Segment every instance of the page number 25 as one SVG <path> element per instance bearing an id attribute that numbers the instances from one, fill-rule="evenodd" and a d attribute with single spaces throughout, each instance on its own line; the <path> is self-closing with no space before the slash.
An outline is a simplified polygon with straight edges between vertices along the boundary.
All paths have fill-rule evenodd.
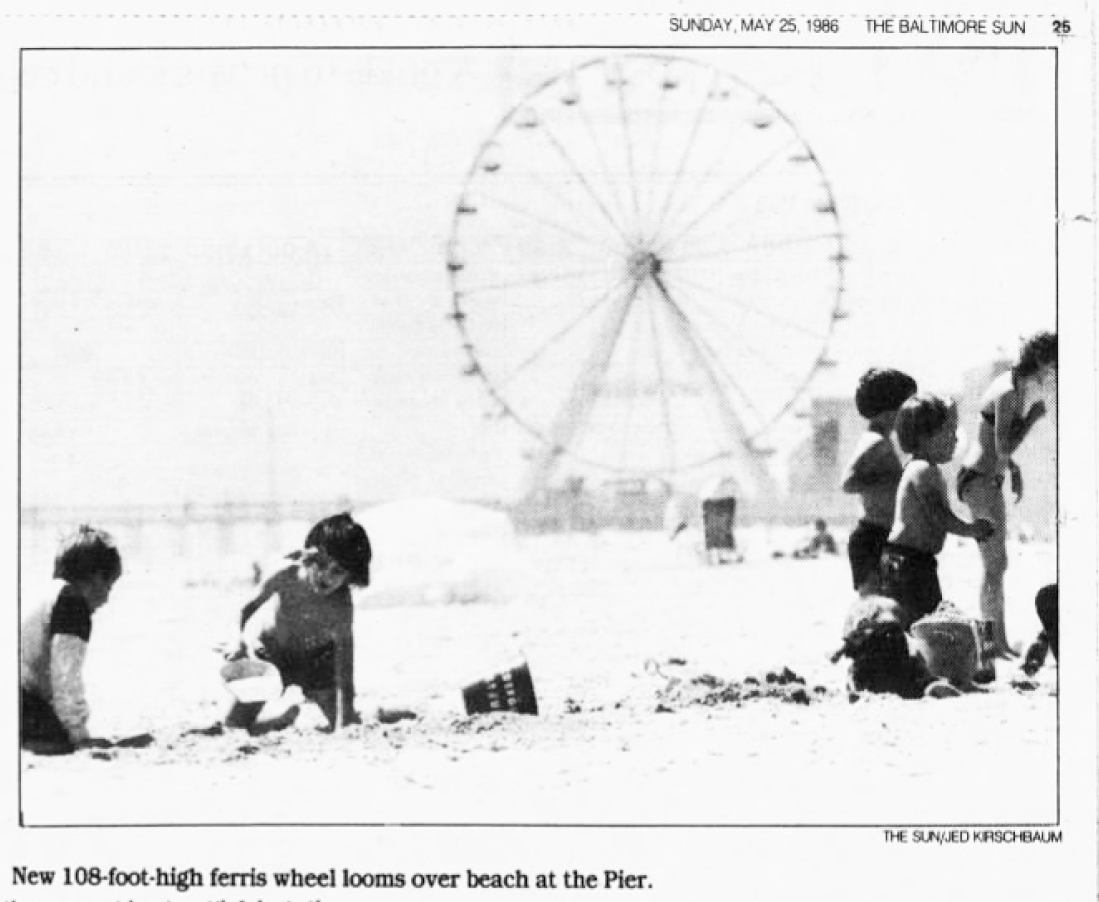
<path id="1" fill-rule="evenodd" d="M 1057 19 L 1052 22 L 1052 25 L 1054 34 L 1061 36 L 1066 36 L 1071 34 L 1071 25 L 1068 19 L 1063 20 Z"/>

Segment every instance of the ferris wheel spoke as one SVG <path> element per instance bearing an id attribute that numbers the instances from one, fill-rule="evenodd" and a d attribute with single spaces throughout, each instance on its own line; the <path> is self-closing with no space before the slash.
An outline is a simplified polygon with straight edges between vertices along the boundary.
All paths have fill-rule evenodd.
<path id="1" fill-rule="evenodd" d="M 692 231 L 701 223 L 731 200 L 738 192 L 778 158 L 797 139 L 791 139 L 779 146 L 739 179 L 728 189 L 714 201 L 685 225 L 660 244 L 658 253 L 665 252 L 676 242 L 680 240 Z"/>
<path id="2" fill-rule="evenodd" d="M 677 272 L 676 277 L 677 282 L 690 286 L 723 304 L 730 304 L 789 329 L 807 336 L 819 342 L 825 342 L 829 335 L 815 332 L 799 323 L 767 310 L 762 309 L 752 304 L 740 299 L 720 294 L 706 286 Z"/>
<path id="3" fill-rule="evenodd" d="M 492 194 L 481 192 L 479 197 L 518 215 L 557 231 L 574 239 L 590 249 L 594 246 L 617 256 L 622 255 L 625 249 L 621 247 L 617 248 L 605 243 L 595 236 L 583 233 L 540 213 L 528 209 Z"/>
<path id="4" fill-rule="evenodd" d="M 655 214 L 654 206 L 658 199 L 658 188 L 657 175 L 659 171 L 660 155 L 663 139 L 666 94 L 675 87 L 667 73 L 668 65 L 666 62 L 660 81 L 660 90 L 658 96 L 655 130 L 651 144 L 652 150 L 650 157 L 649 169 L 650 175 L 646 186 L 644 207 L 646 212 L 643 236 L 647 237 L 649 233 L 649 227 L 653 225 L 652 219 Z"/>
<path id="5" fill-rule="evenodd" d="M 598 134 L 585 105 L 577 101 L 572 108 L 578 114 L 593 150 L 600 170 L 599 174 L 603 181 L 608 187 L 611 198 L 616 211 L 623 220 L 628 219 L 615 185 L 615 179 L 606 160 Z"/>
<path id="6" fill-rule="evenodd" d="M 663 258 L 665 263 L 671 263 L 723 257 L 750 253 L 762 250 L 770 250 L 807 244 L 829 239 L 836 240 L 841 236 L 835 232 L 828 232 L 813 235 L 787 238 L 770 241 L 734 246 L 711 251 L 703 251 L 673 255 L 669 255 Z"/>
<path id="7" fill-rule="evenodd" d="M 547 124 L 543 123 L 541 132 L 576 177 L 590 199 L 596 206 L 610 225 L 623 241 L 629 244 L 629 238 L 621 225 L 615 218 L 575 160 Z"/>
<path id="8" fill-rule="evenodd" d="M 669 187 L 657 218 L 653 233 L 646 238 L 650 242 L 654 241 L 662 228 L 670 206 L 680 182 L 686 169 L 686 165 L 697 140 L 702 123 L 713 98 L 713 88 L 719 78 L 714 72 L 707 87 L 703 101 L 696 110 L 689 134 L 678 162 L 675 174 Z"/>
<path id="9" fill-rule="evenodd" d="M 567 324 L 518 364 L 512 372 L 501 380 L 501 387 L 505 388 L 517 377 L 536 363 L 552 348 L 562 341 L 600 308 L 608 303 L 617 290 L 623 288 L 629 277 L 623 277 L 583 310 Z"/>
<path id="10" fill-rule="evenodd" d="M 639 189 L 634 157 L 634 141 L 630 126 L 630 119 L 626 103 L 625 92 L 625 80 L 620 65 L 617 69 L 618 76 L 615 81 L 617 91 L 619 116 L 625 141 L 625 147 L 629 176 L 630 192 L 634 215 L 634 222 L 639 231 L 642 225 L 639 197 Z"/>
<path id="11" fill-rule="evenodd" d="M 722 335 L 733 342 L 749 356 L 758 361 L 769 370 L 784 379 L 784 387 L 791 387 L 799 384 L 801 377 L 792 374 L 765 355 L 761 354 L 751 342 L 746 342 L 741 335 L 724 320 L 710 312 L 705 306 L 697 302 L 692 293 L 680 290 L 680 294 L 690 305 L 691 310 L 703 316 L 716 332 L 720 331 Z"/>
<path id="12" fill-rule="evenodd" d="M 661 408 L 663 416 L 664 432 L 670 469 L 674 470 L 676 466 L 676 456 L 675 435 L 672 422 L 671 407 L 667 387 L 669 383 L 667 379 L 659 332 L 657 327 L 655 306 L 650 303 L 647 307 L 649 328 L 660 393 Z"/>
<path id="13" fill-rule="evenodd" d="M 703 363 L 706 370 L 716 391 L 720 391 L 720 383 L 717 376 L 723 376 L 726 382 L 734 391 L 748 410 L 755 414 L 761 423 L 765 422 L 765 418 L 752 401 L 750 396 L 727 369 L 722 360 L 684 309 L 672 296 L 667 281 L 654 276 L 658 288 L 674 316 L 676 316 L 690 341 L 700 352 L 699 360 Z M 677 288 L 677 294 L 682 295 L 681 291 Z"/>
<path id="14" fill-rule="evenodd" d="M 461 288 L 460 292 L 462 296 L 499 291 L 515 288 L 527 287 L 606 275 L 606 269 L 599 270 L 582 270 L 538 276 L 527 279 L 512 280 L 508 281 Z"/>
<path id="15" fill-rule="evenodd" d="M 701 191 L 706 190 L 710 179 L 714 176 L 720 174 L 722 165 L 728 152 L 740 134 L 740 129 L 731 128 L 719 150 L 714 156 L 714 160 L 702 174 L 694 177 L 693 182 L 693 187 L 680 202 L 675 205 L 675 210 L 669 209 L 668 213 L 672 221 L 679 215 L 689 210 L 696 201 Z"/>

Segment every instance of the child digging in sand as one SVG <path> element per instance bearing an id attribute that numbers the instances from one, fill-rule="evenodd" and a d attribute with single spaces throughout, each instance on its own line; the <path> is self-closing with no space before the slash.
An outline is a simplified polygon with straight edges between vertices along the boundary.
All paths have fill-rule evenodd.
<path id="1" fill-rule="evenodd" d="M 108 602 L 112 588 L 122 572 L 121 556 L 108 533 L 82 525 L 77 531 L 62 541 L 55 559 L 53 588 L 43 602 L 31 608 L 21 623 L 21 701 L 20 738 L 23 748 L 45 754 L 66 754 L 81 748 L 103 748 L 112 744 L 106 740 L 92 737 L 88 729 L 89 711 L 83 680 L 84 662 L 91 636 L 93 614 Z"/>
<path id="2" fill-rule="evenodd" d="M 878 590 L 879 584 L 879 564 L 893 521 L 897 490 L 902 472 L 901 463 L 890 440 L 899 407 L 918 390 L 914 378 L 898 370 L 870 368 L 861 378 L 855 393 L 856 410 L 868 421 L 867 430 L 860 439 L 843 475 L 842 488 L 844 492 L 860 495 L 864 514 L 848 539 L 848 553 L 855 589 L 865 596 Z"/>
<path id="3" fill-rule="evenodd" d="M 932 394 L 918 394 L 906 401 L 899 410 L 896 423 L 897 434 L 902 450 L 912 455 L 902 474 L 898 489 L 892 528 L 881 558 L 880 571 L 882 594 L 897 601 L 901 613 L 906 620 L 905 626 L 935 610 L 943 598 L 937 574 L 936 555 L 941 551 L 948 533 L 983 541 L 991 535 L 994 528 L 989 521 L 981 519 L 971 523 L 961 520 L 951 510 L 940 465 L 952 460 L 957 444 L 957 407 L 952 403 Z"/>
<path id="4" fill-rule="evenodd" d="M 232 659 L 251 658 L 269 662 L 277 668 L 285 687 L 298 686 L 302 695 L 319 706 L 333 732 L 360 720 L 355 710 L 353 608 L 350 586 L 368 586 L 372 550 L 365 530 L 346 513 L 320 520 L 309 532 L 303 550 L 290 556 L 290 562 L 265 580 L 258 595 L 242 609 L 240 643 Z M 249 721 L 255 715 L 236 705 L 225 721 L 227 725 L 258 729 L 262 725 Z M 296 706 L 288 706 L 265 725 L 272 729 L 289 725 L 297 715 Z"/>

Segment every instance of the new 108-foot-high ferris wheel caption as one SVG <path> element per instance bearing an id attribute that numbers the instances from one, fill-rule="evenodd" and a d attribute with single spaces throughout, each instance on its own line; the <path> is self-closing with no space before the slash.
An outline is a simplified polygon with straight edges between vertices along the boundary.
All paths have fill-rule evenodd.
<path id="1" fill-rule="evenodd" d="M 816 156 L 790 120 L 771 101 L 732 76 L 695 61 L 648 54 L 628 54 L 594 60 L 545 82 L 506 114 L 475 156 L 456 208 L 447 261 L 453 296 L 452 314 L 468 359 L 466 373 L 481 380 L 498 414 L 512 419 L 538 441 L 529 486 L 546 485 L 565 460 L 619 474 L 665 478 L 716 467 L 735 473 L 753 495 L 772 495 L 775 487 L 765 461 L 765 433 L 801 398 L 817 371 L 830 364 L 826 353 L 836 321 L 843 317 L 845 252 L 834 194 Z"/>

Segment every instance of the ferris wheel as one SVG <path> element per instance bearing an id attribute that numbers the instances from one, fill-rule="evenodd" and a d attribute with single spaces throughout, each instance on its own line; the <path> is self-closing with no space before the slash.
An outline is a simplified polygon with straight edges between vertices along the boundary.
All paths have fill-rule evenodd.
<path id="1" fill-rule="evenodd" d="M 767 431 L 794 406 L 820 368 L 831 365 L 827 352 L 836 321 L 844 317 L 844 241 L 832 189 L 815 154 L 791 122 L 771 101 L 731 75 L 692 60 L 643 53 L 596 59 L 547 81 L 505 114 L 473 159 L 454 214 L 446 264 L 452 287 L 452 312 L 467 360 L 466 374 L 481 380 L 498 416 L 515 421 L 538 441 L 530 484 L 545 484 L 564 460 L 622 474 L 665 477 L 708 467 L 734 468 L 760 494 L 774 491 L 763 447 Z"/>

